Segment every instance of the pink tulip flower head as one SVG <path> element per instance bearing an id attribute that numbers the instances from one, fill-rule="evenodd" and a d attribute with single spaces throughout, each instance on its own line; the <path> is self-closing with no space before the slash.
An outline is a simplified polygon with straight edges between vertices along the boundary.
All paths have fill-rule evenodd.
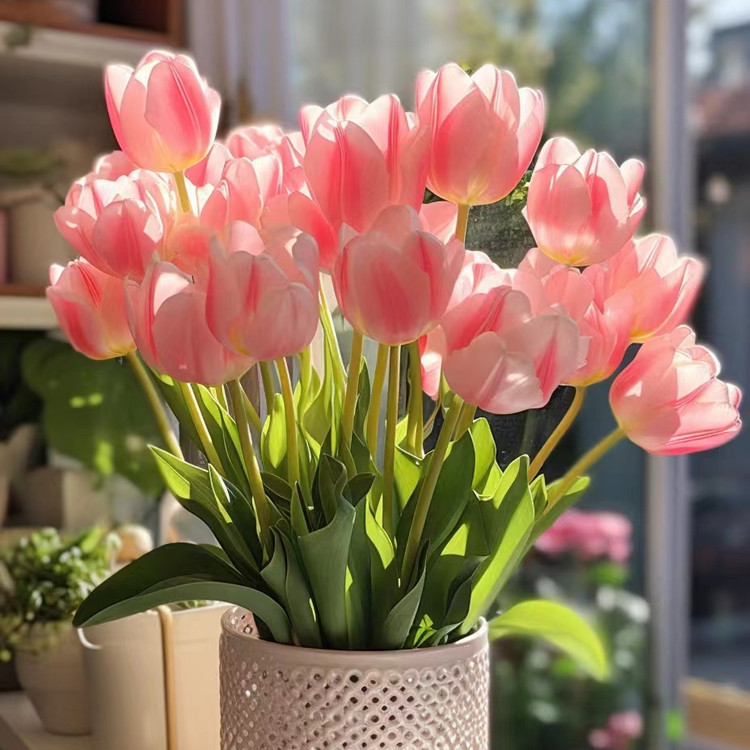
<path id="1" fill-rule="evenodd" d="M 629 344 L 633 318 L 633 300 L 627 294 L 600 304 L 595 298 L 595 292 L 590 280 L 576 268 L 559 263 L 546 256 L 536 247 L 527 253 L 513 278 L 512 286 L 528 295 L 536 315 L 558 310 L 571 317 L 578 325 L 581 338 L 581 345 L 586 347 L 586 360 L 584 364 L 566 377 L 564 384 L 584 387 L 608 378 L 620 364 Z"/>
<path id="2" fill-rule="evenodd" d="M 464 400 L 487 411 L 498 414 L 508 414 L 545 406 L 553 391 L 581 364 L 583 358 L 578 327 L 572 319 L 562 314 L 534 315 L 528 297 L 508 286 L 499 286 L 488 292 L 471 295 L 444 317 L 441 326 L 444 333 L 444 347 L 443 372 L 450 387 Z"/>
<path id="3" fill-rule="evenodd" d="M 477 205 L 493 203 L 508 195 L 519 182 L 529 165 L 541 139 L 544 122 L 544 102 L 540 92 L 529 88 L 518 88 L 512 73 L 486 64 L 470 76 L 455 63 L 448 63 L 437 72 L 424 71 L 417 77 L 416 96 L 419 121 L 430 130 L 431 153 L 427 185 L 432 191 L 446 200 L 461 205 Z"/>
<path id="4" fill-rule="evenodd" d="M 623 296 L 631 296 L 634 310 L 630 338 L 636 342 L 643 342 L 655 336 L 672 331 L 687 319 L 693 307 L 705 275 L 705 265 L 700 259 L 689 256 L 680 256 L 672 239 L 662 234 L 653 234 L 631 241 L 606 263 L 587 268 L 583 273 L 593 286 L 598 303 L 603 306 L 608 302 L 619 304 L 617 300 Z"/>
<path id="5" fill-rule="evenodd" d="M 124 356 L 135 349 L 135 344 L 128 324 L 122 280 L 103 273 L 85 260 L 81 259 L 72 262 L 65 267 L 53 265 L 50 270 L 51 285 L 47 288 L 46 293 L 62 329 L 73 348 L 90 358 L 100 360 Z"/>
<path id="6" fill-rule="evenodd" d="M 633 236 L 645 211 L 645 201 L 638 192 L 642 182 L 644 165 L 633 158 L 619 167 L 607 153 L 589 150 L 582 154 L 568 138 L 553 138 L 542 147 L 530 182 L 525 216 L 539 248 L 547 255 L 558 262 L 576 266 L 586 266 L 607 260 L 620 250 Z"/>
<path id="7" fill-rule="evenodd" d="M 210 329 L 219 340 L 233 351 L 260 361 L 266 361 L 296 354 L 310 344 L 318 327 L 318 253 L 314 240 L 309 236 L 295 231 L 279 232 L 264 238 L 252 225 L 237 223 L 232 226 L 227 248 L 213 246 L 211 255 L 207 302 L 207 318 Z"/>
<path id="8" fill-rule="evenodd" d="M 148 265 L 156 257 L 163 257 L 165 238 L 176 212 L 176 199 L 168 182 L 163 176 L 150 172 L 139 170 L 115 180 L 105 179 L 90 175 L 74 183 L 69 191 L 64 205 L 55 211 L 55 219 L 58 229 L 68 242 L 85 258 L 103 272 L 122 278 L 128 277 L 141 281 Z"/>
<path id="9" fill-rule="evenodd" d="M 392 345 L 409 343 L 432 330 L 444 315 L 464 259 L 464 245 L 454 238 L 446 244 L 422 229 L 417 211 L 407 206 L 391 206 L 383 211 L 370 231 L 354 237 L 344 247 L 335 267 L 333 278 L 337 299 L 343 315 L 355 329 L 381 343 Z"/>
<path id="10" fill-rule="evenodd" d="M 347 97 L 325 109 L 313 106 L 304 107 L 300 113 L 300 124 L 305 145 L 304 168 L 310 194 L 332 226 L 336 234 L 344 223 L 358 232 L 367 231 L 384 208 L 393 204 L 405 204 L 417 210 L 421 207 L 425 188 L 428 141 L 425 130 L 418 125 L 414 116 L 405 112 L 397 97 L 389 94 L 369 103 L 357 97 Z"/>
<path id="11" fill-rule="evenodd" d="M 239 377 L 254 363 L 251 359 L 239 355 L 226 348 L 213 336 L 206 322 L 206 290 L 172 263 L 161 261 L 150 265 L 143 282 L 139 285 L 132 281 L 125 282 L 128 320 L 140 353 L 151 368 L 183 382 L 192 382 L 207 385 L 218 385 Z"/>
<path id="12" fill-rule="evenodd" d="M 159 51 L 149 53 L 134 69 L 125 65 L 109 65 L 105 75 L 105 90 L 107 107 L 114 132 L 120 147 L 134 163 L 143 168 L 161 172 L 181 172 L 204 159 L 214 141 L 218 124 L 221 103 L 219 94 L 208 86 L 197 70 L 195 63 L 190 57 Z"/>
<path id="13" fill-rule="evenodd" d="M 674 455 L 706 450 L 722 445 L 737 435 L 741 427 L 739 408 L 741 397 L 740 389 L 719 379 L 719 362 L 707 348 L 696 344 L 694 332 L 688 326 L 680 326 L 672 332 L 647 341 L 630 364 L 615 379 L 610 391 L 610 404 L 619 425 L 629 439 L 651 454 Z"/>
<path id="14" fill-rule="evenodd" d="M 185 174 L 189 182 L 194 188 L 203 188 L 207 186 L 215 187 L 223 179 L 225 166 L 234 157 L 223 143 L 216 141 L 203 159 L 186 170 Z"/>
<path id="15" fill-rule="evenodd" d="M 92 172 L 83 180 L 90 179 L 116 180 L 120 177 L 129 175 L 138 169 L 138 168 L 128 157 L 123 151 L 113 151 L 98 158 L 95 163 Z"/>

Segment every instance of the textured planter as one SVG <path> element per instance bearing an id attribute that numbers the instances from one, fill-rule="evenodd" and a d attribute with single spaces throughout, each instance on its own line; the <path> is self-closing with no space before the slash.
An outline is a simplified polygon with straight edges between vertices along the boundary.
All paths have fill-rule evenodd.
<path id="1" fill-rule="evenodd" d="M 219 691 L 218 646 L 221 616 L 228 609 L 226 604 L 172 611 L 169 640 L 172 698 L 167 700 L 164 651 L 165 641 L 164 622 L 154 610 L 79 631 L 85 650 L 85 666 L 89 687 L 93 746 L 102 750 L 164 750 L 173 747 L 183 750 L 216 750 L 219 731 Z M 168 732 L 173 735 L 171 745 L 168 740 Z"/>
<path id="2" fill-rule="evenodd" d="M 54 734 L 71 735 L 85 735 L 90 731 L 86 681 L 83 662 L 83 651 L 74 629 L 68 623 L 61 623 L 57 626 L 52 625 L 32 635 L 25 647 L 17 649 L 15 658 L 17 675 L 20 683 L 37 712 L 41 722 L 47 731 Z"/>
<path id="3" fill-rule="evenodd" d="M 486 624 L 460 642 L 442 647 L 399 651 L 364 652 L 309 649 L 266 642 L 256 637 L 251 614 L 238 608 L 224 614 L 220 651 L 221 689 L 221 750 L 412 750 L 489 750 L 488 727 L 489 654 Z"/>

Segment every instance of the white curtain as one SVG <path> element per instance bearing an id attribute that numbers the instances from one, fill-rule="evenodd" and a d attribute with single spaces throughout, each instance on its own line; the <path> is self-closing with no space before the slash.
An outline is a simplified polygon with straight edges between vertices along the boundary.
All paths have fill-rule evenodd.
<path id="1" fill-rule="evenodd" d="M 413 106 L 413 82 L 416 72 L 423 67 L 435 67 L 451 57 L 454 50 L 450 38 L 452 0 L 211 0 L 190 0 L 189 6 L 188 46 L 213 84 L 221 90 L 228 102 L 231 121 L 242 119 L 249 112 L 256 120 L 271 119 L 294 125 L 299 105 L 310 102 L 325 104 L 348 92 L 358 93 L 370 99 L 387 92 L 397 92 L 407 107 Z"/>

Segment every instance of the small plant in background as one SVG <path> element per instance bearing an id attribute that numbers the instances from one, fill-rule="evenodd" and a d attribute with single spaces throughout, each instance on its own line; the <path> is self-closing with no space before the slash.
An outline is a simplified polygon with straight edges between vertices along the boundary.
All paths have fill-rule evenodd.
<path id="1" fill-rule="evenodd" d="M 648 606 L 645 600 L 625 590 L 631 547 L 631 523 L 623 516 L 616 513 L 571 510 L 564 514 L 535 544 L 535 553 L 527 558 L 516 583 L 503 602 L 506 606 L 533 596 L 565 601 L 588 614 L 607 644 L 612 666 L 609 682 L 592 681 L 570 657 L 557 654 L 542 643 L 505 643 L 496 650 L 493 679 L 496 732 L 505 750 L 523 750 L 529 746 L 539 750 L 633 750 L 642 746 L 643 726 L 642 712 L 646 685 L 646 661 Z"/>
<path id="2" fill-rule="evenodd" d="M 32 634 L 35 648 L 46 648 L 55 645 L 58 627 L 71 622 L 76 610 L 92 590 L 109 575 L 116 537 L 99 528 L 95 528 L 67 539 L 54 529 L 40 530 L 20 540 L 17 545 L 0 556 L 2 579 L 0 586 L 0 660 L 8 661 L 15 649 L 28 647 Z"/>

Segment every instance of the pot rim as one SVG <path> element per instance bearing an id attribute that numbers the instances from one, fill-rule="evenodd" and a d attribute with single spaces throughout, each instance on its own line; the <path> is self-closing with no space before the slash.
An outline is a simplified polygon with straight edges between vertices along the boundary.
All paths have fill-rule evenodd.
<path id="1" fill-rule="evenodd" d="M 482 617 L 474 631 L 455 642 L 432 647 L 401 649 L 379 650 L 327 649 L 306 647 L 263 640 L 254 635 L 240 632 L 230 622 L 236 614 L 252 613 L 243 607 L 235 606 L 227 610 L 221 618 L 222 634 L 245 641 L 250 641 L 276 653 L 283 658 L 292 659 L 302 656 L 306 660 L 318 657 L 325 659 L 340 658 L 365 659 L 366 661 L 386 658 L 390 660 L 396 655 L 404 654 L 406 658 L 439 655 L 442 659 L 454 651 L 464 653 L 473 647 L 480 647 L 478 641 L 488 642 L 489 629 L 486 619 Z"/>

